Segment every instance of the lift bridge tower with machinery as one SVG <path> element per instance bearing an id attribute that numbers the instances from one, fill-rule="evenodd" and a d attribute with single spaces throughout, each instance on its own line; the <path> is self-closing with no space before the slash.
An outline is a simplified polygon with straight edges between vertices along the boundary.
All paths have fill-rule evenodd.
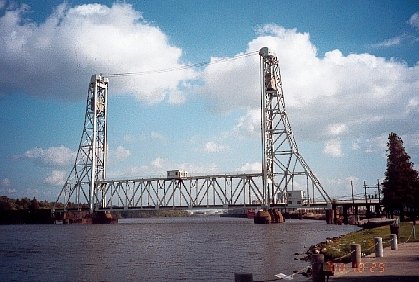
<path id="1" fill-rule="evenodd" d="M 308 204 L 314 201 L 314 190 L 318 191 L 327 204 L 331 202 L 331 200 L 319 181 L 303 158 L 298 149 L 297 144 L 293 136 L 290 123 L 286 114 L 284 96 L 279 65 L 277 56 L 267 47 L 264 47 L 259 50 L 261 69 L 261 128 L 263 157 L 262 162 L 262 174 L 263 190 L 265 197 L 265 204 L 283 203 L 288 204 L 289 192 L 295 189 L 307 191 L 306 202 Z M 309 190 L 313 191 L 311 200 L 308 195 L 310 195 Z"/>
<path id="2" fill-rule="evenodd" d="M 80 209 L 82 203 L 88 203 L 91 213 L 94 209 L 94 203 L 99 202 L 99 197 L 100 191 L 103 191 L 105 187 L 98 187 L 101 185 L 97 181 L 105 180 L 106 176 L 107 142 L 107 114 L 108 78 L 105 78 L 100 75 L 92 75 L 89 85 L 86 106 L 84 126 L 82 135 L 75 162 L 73 167 L 58 197 L 57 201 L 63 198 L 66 208 L 70 202 L 71 198 Z"/>

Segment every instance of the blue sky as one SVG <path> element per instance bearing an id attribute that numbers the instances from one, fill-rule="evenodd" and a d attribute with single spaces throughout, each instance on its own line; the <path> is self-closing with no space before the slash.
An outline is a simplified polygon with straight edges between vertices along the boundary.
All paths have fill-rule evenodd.
<path id="1" fill-rule="evenodd" d="M 356 192 L 361 193 L 363 180 L 371 184 L 384 177 L 386 162 L 386 140 L 392 130 L 402 137 L 407 151 L 415 164 L 419 162 L 419 3 L 414 1 L 103 1 L 99 3 L 82 1 L 0 1 L 0 133 L 0 195 L 54 200 L 73 164 L 82 131 L 88 82 L 92 74 L 158 70 L 234 57 L 267 46 L 273 49 L 279 58 L 288 114 L 300 151 L 329 194 L 335 197 L 350 196 L 350 181 L 354 181 Z M 159 74 L 110 78 L 108 127 L 109 131 L 109 159 L 108 175 L 113 178 L 122 178 L 164 175 L 166 170 L 180 168 L 195 173 L 231 173 L 260 171 L 261 155 L 259 120 L 259 68 L 257 55 L 231 61 Z"/>

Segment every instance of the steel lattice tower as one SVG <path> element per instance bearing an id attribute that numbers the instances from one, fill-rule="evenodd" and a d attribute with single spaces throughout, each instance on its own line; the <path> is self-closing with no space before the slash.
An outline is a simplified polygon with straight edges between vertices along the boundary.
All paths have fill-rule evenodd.
<path id="1" fill-rule="evenodd" d="M 87 98 L 85 118 L 83 131 L 75 162 L 73 167 L 57 199 L 57 204 L 61 199 L 66 208 L 70 202 L 80 207 L 81 203 L 87 202 L 91 212 L 95 209 L 95 204 L 99 204 L 102 199 L 99 199 L 100 191 L 106 187 L 98 187 L 96 182 L 105 179 L 106 175 L 107 141 L 107 109 L 108 79 L 99 75 L 92 75 L 89 86 Z"/>
<path id="2" fill-rule="evenodd" d="M 261 100 L 261 128 L 263 155 L 262 165 L 263 183 L 263 189 L 265 205 L 275 204 L 275 195 L 282 195 L 282 201 L 287 202 L 287 191 L 293 191 L 295 183 L 301 179 L 306 183 L 307 195 L 309 201 L 315 199 L 313 194 L 310 200 L 309 187 L 311 183 L 314 194 L 315 187 L 327 203 L 331 202 L 330 198 L 299 152 L 296 142 L 293 136 L 291 128 L 286 112 L 279 65 L 278 58 L 266 47 L 260 48 L 261 80 L 262 95 Z M 299 181 L 300 189 L 302 183 Z"/>

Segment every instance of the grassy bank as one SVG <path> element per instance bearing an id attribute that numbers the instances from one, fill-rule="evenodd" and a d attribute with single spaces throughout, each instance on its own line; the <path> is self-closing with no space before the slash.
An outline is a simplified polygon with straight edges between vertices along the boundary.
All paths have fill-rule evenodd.
<path id="1" fill-rule="evenodd" d="M 350 244 L 361 244 L 361 252 L 366 255 L 375 252 L 374 243 L 374 237 L 382 237 L 383 241 L 383 246 L 386 247 L 390 246 L 390 225 L 380 227 L 371 229 L 366 229 L 350 233 L 337 239 L 319 244 L 310 248 L 310 252 L 313 252 L 315 248 L 325 255 L 325 260 L 333 260 L 343 262 L 350 262 Z M 409 238 L 409 242 L 419 242 L 419 227 L 415 228 L 417 229 L 416 239 L 411 236 L 412 232 L 412 222 L 402 222 L 400 225 L 400 238 L 398 239 L 398 243 L 405 243 Z"/>

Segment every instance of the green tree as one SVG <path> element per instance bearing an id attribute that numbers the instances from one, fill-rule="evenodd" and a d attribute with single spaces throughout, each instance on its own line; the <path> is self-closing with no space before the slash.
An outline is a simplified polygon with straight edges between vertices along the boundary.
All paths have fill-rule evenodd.
<path id="1" fill-rule="evenodd" d="M 383 204 L 387 212 L 392 216 L 395 211 L 399 211 L 401 219 L 403 220 L 406 212 L 413 213 L 417 213 L 418 191 L 419 187 L 418 172 L 413 169 L 413 163 L 410 162 L 410 157 L 406 152 L 401 138 L 394 133 L 390 133 L 387 144 L 388 148 L 387 168 L 385 174 L 385 179 L 383 183 L 383 192 L 384 196 L 383 200 Z"/>

